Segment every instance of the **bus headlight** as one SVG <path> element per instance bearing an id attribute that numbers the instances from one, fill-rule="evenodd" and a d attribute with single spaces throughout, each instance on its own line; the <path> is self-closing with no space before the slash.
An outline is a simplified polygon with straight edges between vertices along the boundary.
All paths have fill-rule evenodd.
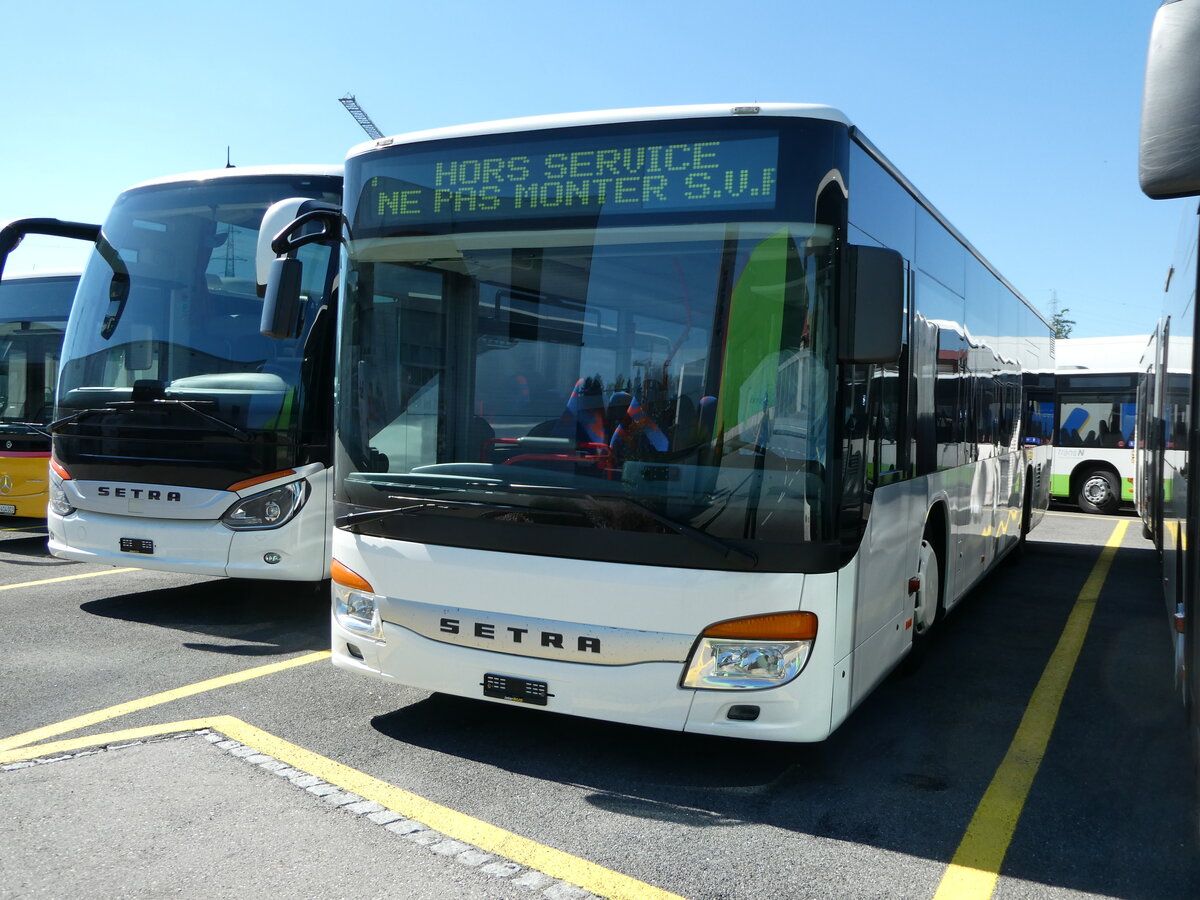
<path id="1" fill-rule="evenodd" d="M 331 564 L 331 575 L 333 594 L 333 615 L 336 623 L 350 632 L 377 640 L 383 640 L 383 635 L 379 609 L 380 596 L 376 594 L 370 582 L 335 558 Z"/>
<path id="2" fill-rule="evenodd" d="M 762 689 L 786 684 L 798 676 L 808 661 L 817 633 L 817 616 L 807 612 L 788 612 L 756 616 L 717 623 L 705 629 L 694 647 L 681 683 L 681 687 L 706 689 Z"/>
<path id="3" fill-rule="evenodd" d="M 335 619 L 340 626 L 353 633 L 381 641 L 383 636 L 378 606 L 378 595 L 334 583 L 333 588 L 333 608 Z"/>
<path id="4" fill-rule="evenodd" d="M 221 518 L 222 525 L 234 530 L 265 530 L 279 527 L 291 520 L 302 507 L 309 494 L 309 486 L 307 480 L 300 480 L 237 501 Z"/>
<path id="5" fill-rule="evenodd" d="M 61 516 L 67 516 L 75 512 L 75 508 L 71 504 L 58 478 L 52 475 L 49 479 L 48 487 L 49 499 L 49 508 L 55 514 Z"/>

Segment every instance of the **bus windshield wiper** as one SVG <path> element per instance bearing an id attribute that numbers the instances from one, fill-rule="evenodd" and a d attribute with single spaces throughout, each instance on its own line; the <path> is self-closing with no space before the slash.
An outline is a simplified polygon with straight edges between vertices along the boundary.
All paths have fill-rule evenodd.
<path id="1" fill-rule="evenodd" d="M 241 441 L 251 441 L 251 435 L 233 424 L 199 409 L 188 401 L 173 399 L 154 399 L 156 400 L 116 401 L 102 407 L 84 409 L 50 423 L 46 428 L 52 434 L 57 433 L 62 427 L 93 415 L 174 408 L 182 408 L 200 417 Z"/>
<path id="2" fill-rule="evenodd" d="M 572 496 L 578 498 L 613 500 L 638 508 L 657 523 L 678 534 L 687 537 L 716 551 L 726 558 L 735 557 L 752 566 L 757 565 L 758 559 L 755 554 L 711 535 L 697 528 L 669 517 L 655 510 L 646 503 L 626 495 L 603 492 L 586 492 L 571 488 L 542 485 L 513 484 L 508 487 L 515 491 L 554 496 Z"/>
<path id="3" fill-rule="evenodd" d="M 491 511 L 510 511 L 528 513 L 534 510 L 524 506 L 483 501 L 471 501 L 401 495 L 388 495 L 388 500 L 408 501 L 411 505 L 368 510 L 339 516 L 335 520 L 335 526 L 344 528 L 397 515 L 402 515 L 430 509 L 447 509 L 476 508 Z M 538 514 L 578 516 L 577 512 L 566 512 L 550 511 L 537 509 Z"/>

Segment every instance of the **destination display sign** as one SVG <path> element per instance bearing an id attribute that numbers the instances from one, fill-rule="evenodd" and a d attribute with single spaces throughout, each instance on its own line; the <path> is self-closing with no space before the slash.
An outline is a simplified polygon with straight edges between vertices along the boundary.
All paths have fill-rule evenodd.
<path id="1" fill-rule="evenodd" d="M 780 139 L 774 134 L 713 132 L 681 134 L 677 132 L 499 144 L 483 148 L 415 153 L 383 152 L 363 161 L 363 187 L 355 214 L 355 225 L 370 228 L 418 228 L 425 223 L 673 212 L 772 208 L 775 203 Z"/>

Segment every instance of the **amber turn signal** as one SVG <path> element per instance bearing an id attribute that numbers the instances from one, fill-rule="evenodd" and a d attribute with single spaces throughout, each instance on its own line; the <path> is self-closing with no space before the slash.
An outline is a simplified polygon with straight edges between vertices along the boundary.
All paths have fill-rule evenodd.
<path id="1" fill-rule="evenodd" d="M 702 633 L 703 637 L 721 638 L 741 640 L 777 640 L 800 641 L 814 640 L 817 633 L 817 616 L 810 612 L 779 612 L 723 621 L 709 626 Z"/>

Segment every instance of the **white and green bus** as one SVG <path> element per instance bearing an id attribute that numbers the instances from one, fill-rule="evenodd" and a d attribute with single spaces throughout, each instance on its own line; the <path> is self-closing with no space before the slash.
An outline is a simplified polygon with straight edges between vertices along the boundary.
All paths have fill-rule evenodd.
<path id="1" fill-rule="evenodd" d="M 1053 375 L 1045 374 L 1036 378 L 1037 389 L 1030 394 L 1036 401 L 1035 416 L 1042 432 L 1050 436 L 1054 451 L 1050 491 L 1052 498 L 1076 504 L 1084 512 L 1109 515 L 1134 502 L 1135 448 L 1139 360 L 1148 340 L 1146 335 L 1130 336 L 1069 339 L 1056 341 L 1056 368 Z"/>
<path id="2" fill-rule="evenodd" d="M 813 105 L 759 104 L 623 110 L 496 122 L 382 138 L 353 149 L 346 160 L 337 384 L 332 649 L 337 666 L 428 690 L 612 721 L 746 738 L 807 742 L 825 738 L 1001 559 L 1015 550 L 1047 505 L 1048 448 L 1021 445 L 1022 372 L 1052 365 L 1050 326 L 838 110 Z M 286 280 L 271 279 L 267 302 L 287 304 Z"/>

